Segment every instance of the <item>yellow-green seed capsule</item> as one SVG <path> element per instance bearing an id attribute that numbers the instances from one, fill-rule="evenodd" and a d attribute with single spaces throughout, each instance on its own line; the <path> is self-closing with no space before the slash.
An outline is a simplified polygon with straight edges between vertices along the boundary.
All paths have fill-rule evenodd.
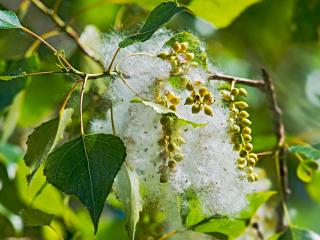
<path id="1" fill-rule="evenodd" d="M 180 79 L 180 87 L 185 88 L 188 82 L 188 78 L 184 76 L 183 75 Z"/>
<path id="2" fill-rule="evenodd" d="M 243 109 L 248 108 L 248 104 L 247 103 L 243 101 L 238 101 L 240 102 L 235 102 L 235 104 L 239 109 Z"/>
<path id="3" fill-rule="evenodd" d="M 244 119 L 249 117 L 249 113 L 247 111 L 243 110 L 241 112 L 240 110 L 239 117 L 242 119 Z"/>
<path id="4" fill-rule="evenodd" d="M 168 178 L 169 178 L 167 173 L 163 173 L 161 174 L 160 175 L 160 182 L 163 183 L 167 183 L 168 182 Z"/>
<path id="5" fill-rule="evenodd" d="M 204 107 L 204 112 L 206 115 L 213 116 L 213 112 L 214 113 L 212 108 L 205 104 Z"/>
<path id="6" fill-rule="evenodd" d="M 244 170 L 246 166 L 245 164 L 238 164 L 237 167 L 239 170 Z"/>
<path id="7" fill-rule="evenodd" d="M 233 125 L 232 127 L 232 131 L 235 133 L 240 133 L 241 130 L 239 126 L 237 125 Z"/>
<path id="8" fill-rule="evenodd" d="M 175 52 L 177 52 L 181 51 L 181 44 L 180 43 L 176 41 L 173 45 L 172 48 Z"/>
<path id="9" fill-rule="evenodd" d="M 179 75 L 181 75 L 183 73 L 183 69 L 179 67 L 177 67 L 173 69 L 172 74 L 176 76 Z"/>
<path id="10" fill-rule="evenodd" d="M 241 157 L 237 159 L 237 163 L 241 165 L 246 164 L 246 159 L 245 158 L 241 158 Z"/>
<path id="11" fill-rule="evenodd" d="M 197 104 L 194 104 L 192 107 L 192 113 L 195 114 L 199 113 L 201 109 L 201 106 Z"/>
<path id="12" fill-rule="evenodd" d="M 176 153 L 173 157 L 174 160 L 178 162 L 182 161 L 184 159 L 184 155 L 181 153 Z"/>
<path id="13" fill-rule="evenodd" d="M 175 111 L 176 111 L 176 105 L 171 105 L 169 108 L 170 110 Z"/>
<path id="14" fill-rule="evenodd" d="M 186 88 L 188 91 L 193 91 L 194 89 L 193 85 L 191 83 L 187 83 Z"/>
<path id="15" fill-rule="evenodd" d="M 186 142 L 184 138 L 180 136 L 181 137 L 176 138 L 176 143 L 179 145 L 185 144 Z"/>
<path id="16" fill-rule="evenodd" d="M 168 165 L 169 168 L 173 168 L 176 167 L 176 161 L 174 160 L 169 160 Z"/>
<path id="17" fill-rule="evenodd" d="M 250 143 L 245 143 L 245 149 L 249 152 L 253 150 L 253 145 Z"/>
<path id="18" fill-rule="evenodd" d="M 157 56 L 162 59 L 166 59 L 168 57 L 168 53 L 164 52 L 161 53 L 157 55 Z"/>
<path id="19" fill-rule="evenodd" d="M 235 134 L 231 136 L 231 143 L 235 144 L 239 143 L 239 136 Z"/>
<path id="20" fill-rule="evenodd" d="M 220 92 L 222 96 L 225 101 L 230 101 L 231 100 L 231 96 L 229 91 L 223 90 Z"/>
<path id="21" fill-rule="evenodd" d="M 246 150 L 242 149 L 239 153 L 240 158 L 241 157 L 243 157 L 247 156 L 248 152 Z"/>
<path id="22" fill-rule="evenodd" d="M 180 102 L 180 98 L 176 96 L 171 97 L 170 99 L 168 99 L 170 102 L 171 103 L 174 105 L 178 105 Z"/>
<path id="23" fill-rule="evenodd" d="M 243 137 L 244 141 L 247 142 L 251 142 L 252 140 L 252 139 L 251 135 L 247 134 L 244 134 Z"/>
<path id="24" fill-rule="evenodd" d="M 253 153 L 251 153 L 250 152 L 249 157 L 255 159 L 255 161 L 258 161 L 258 157 L 257 154 Z"/>
<path id="25" fill-rule="evenodd" d="M 165 139 L 161 138 L 163 139 L 158 140 L 158 144 L 161 146 L 164 146 L 166 143 Z"/>
<path id="26" fill-rule="evenodd" d="M 247 176 L 247 180 L 250 182 L 255 182 L 256 180 L 256 178 L 254 174 L 252 174 L 254 173 L 250 174 Z"/>
<path id="27" fill-rule="evenodd" d="M 234 143 L 233 150 L 236 151 L 240 151 L 242 146 L 240 145 L 242 144 L 237 143 L 235 145 Z"/>
<path id="28" fill-rule="evenodd" d="M 171 136 L 173 133 L 173 129 L 168 127 L 169 128 L 164 129 L 164 131 L 167 136 Z"/>
<path id="29" fill-rule="evenodd" d="M 161 159 L 166 160 L 168 157 L 168 155 L 166 151 L 162 151 L 160 154 L 160 158 L 163 158 Z"/>
<path id="30" fill-rule="evenodd" d="M 184 42 L 180 44 L 181 46 L 181 50 L 179 51 L 184 52 L 188 49 L 188 43 L 186 42 Z"/>
<path id="31" fill-rule="evenodd" d="M 187 97 L 184 104 L 187 105 L 192 105 L 194 102 L 194 98 L 190 96 L 188 97 Z"/>
<path id="32" fill-rule="evenodd" d="M 164 117 L 161 117 L 160 121 L 161 125 L 166 126 L 170 125 L 172 123 L 172 119 L 171 118 L 167 116 L 162 116 Z"/>
<path id="33" fill-rule="evenodd" d="M 185 59 L 188 61 L 192 61 L 194 58 L 194 54 L 189 52 L 188 51 L 185 55 Z"/>
<path id="34" fill-rule="evenodd" d="M 248 119 L 244 119 L 240 121 L 240 124 L 244 127 L 245 127 L 252 124 L 252 122 Z"/>
<path id="35" fill-rule="evenodd" d="M 213 97 L 211 92 L 206 92 L 204 95 L 203 99 L 205 102 L 210 101 Z M 199 92 L 200 94 L 200 91 Z"/>
<path id="36" fill-rule="evenodd" d="M 167 171 L 167 166 L 163 164 L 159 166 L 159 173 L 166 173 Z"/>
<path id="37" fill-rule="evenodd" d="M 253 158 L 249 157 L 247 161 L 249 166 L 254 166 L 256 164 L 256 160 Z"/>
<path id="38" fill-rule="evenodd" d="M 231 111 L 234 115 L 238 115 L 239 111 L 240 110 L 234 107 L 231 109 Z"/>
<path id="39" fill-rule="evenodd" d="M 249 174 L 253 173 L 254 170 L 252 166 L 248 166 L 247 169 L 247 173 Z"/>
<path id="40" fill-rule="evenodd" d="M 251 134 L 252 132 L 251 128 L 249 127 L 244 127 L 242 131 L 243 134 Z"/>
<path id="41" fill-rule="evenodd" d="M 171 143 L 168 144 L 168 150 L 171 152 L 175 151 L 177 147 L 176 144 L 171 142 Z"/>
<path id="42" fill-rule="evenodd" d="M 239 90 L 237 88 L 233 88 L 231 91 L 231 93 L 233 96 L 237 96 L 239 94 Z"/>
<path id="43" fill-rule="evenodd" d="M 247 90 L 243 88 L 239 88 L 239 95 L 242 96 L 247 96 L 248 94 L 247 95 Z"/>
<path id="44" fill-rule="evenodd" d="M 208 91 L 206 87 L 201 87 L 199 90 L 199 92 L 200 96 L 204 96 Z"/>

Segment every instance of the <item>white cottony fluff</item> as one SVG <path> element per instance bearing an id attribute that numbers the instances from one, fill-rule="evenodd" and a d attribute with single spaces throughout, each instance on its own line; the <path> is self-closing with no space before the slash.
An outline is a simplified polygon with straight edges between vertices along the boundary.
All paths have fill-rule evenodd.
<path id="1" fill-rule="evenodd" d="M 161 209 L 169 215 L 177 215 L 178 210 L 173 210 L 175 203 L 175 197 L 192 187 L 198 195 L 204 211 L 208 214 L 234 214 L 247 205 L 246 194 L 261 188 L 258 183 L 249 183 L 245 180 L 239 180 L 240 171 L 237 171 L 235 163 L 239 153 L 233 151 L 229 136 L 226 130 L 226 124 L 229 110 L 223 106 L 217 90 L 217 84 L 206 81 L 208 72 L 200 68 L 192 68 L 189 74 L 190 80 L 199 80 L 206 85 L 214 94 L 216 101 L 212 106 L 214 111 L 214 116 L 207 116 L 202 113 L 196 115 L 191 113 L 191 106 L 178 105 L 177 112 L 183 118 L 199 123 L 209 123 L 204 127 L 195 128 L 186 125 L 181 131 L 187 143 L 181 147 L 185 157 L 182 162 L 177 163 L 177 172 L 171 175 L 168 185 L 159 182 L 158 166 L 160 165 L 160 156 L 161 148 L 157 143 L 162 134 L 159 115 L 151 108 L 139 103 L 130 103 L 130 100 L 137 97 L 119 78 L 112 80 L 109 91 L 105 95 L 113 101 L 113 108 L 117 134 L 122 138 L 127 148 L 127 163 L 137 172 L 144 191 L 144 198 L 149 201 L 161 199 Z M 129 57 L 121 63 L 119 67 L 124 74 L 128 83 L 134 90 L 148 99 L 152 99 L 152 86 L 157 78 L 167 78 L 170 74 L 171 67 L 169 63 L 158 58 L 145 55 Z M 145 52 L 154 55 L 164 51 L 163 44 L 174 35 L 166 30 L 160 30 L 149 40 L 143 43 L 138 43 L 121 50 L 115 61 L 115 65 L 129 54 L 141 52 Z M 104 61 L 107 68 L 121 38 L 118 34 L 110 34 L 104 37 L 102 53 L 105 57 Z M 96 132 L 113 133 L 108 113 L 106 120 L 92 120 L 91 131 Z M 188 92 L 173 90 L 168 83 L 165 89 L 172 90 L 184 100 Z M 172 217 L 177 225 L 181 224 L 176 217 Z M 213 66 L 209 66 L 211 71 L 216 71 Z"/>

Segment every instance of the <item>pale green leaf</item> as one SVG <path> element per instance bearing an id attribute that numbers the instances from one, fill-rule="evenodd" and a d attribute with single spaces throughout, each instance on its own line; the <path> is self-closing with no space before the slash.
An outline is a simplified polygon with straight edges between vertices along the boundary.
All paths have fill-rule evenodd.
<path id="1" fill-rule="evenodd" d="M 110 191 L 115 178 L 119 171 L 126 157 L 126 152 L 125 147 L 120 138 L 109 134 L 93 134 L 91 135 L 82 135 L 65 143 L 50 153 L 45 163 L 44 174 L 49 182 L 63 192 L 77 196 L 84 205 L 89 211 L 96 232 L 101 214 L 103 209 L 106 198 Z"/>
<path id="2" fill-rule="evenodd" d="M 317 162 L 313 160 L 306 160 L 300 162 L 297 168 L 297 174 L 298 178 L 304 182 L 308 183 L 312 180 L 314 173 L 318 168 L 319 167 Z"/>
<path id="3" fill-rule="evenodd" d="M 48 214 L 40 210 L 34 209 L 23 209 L 22 211 L 21 209 L 20 215 L 22 218 L 22 219 L 24 226 L 31 227 L 43 226 L 47 225 L 49 226 L 50 225 L 52 220 L 53 220 L 54 215 L 52 214 Z"/>
<path id="4" fill-rule="evenodd" d="M 320 150 L 317 149 L 311 146 L 305 145 L 294 145 L 289 147 L 289 152 L 295 154 L 301 154 L 308 158 L 315 160 L 320 159 Z"/>
<path id="5" fill-rule="evenodd" d="M 11 29 L 20 28 L 22 27 L 18 18 L 12 11 L 2 10 L 0 10 L 0 29 Z"/>

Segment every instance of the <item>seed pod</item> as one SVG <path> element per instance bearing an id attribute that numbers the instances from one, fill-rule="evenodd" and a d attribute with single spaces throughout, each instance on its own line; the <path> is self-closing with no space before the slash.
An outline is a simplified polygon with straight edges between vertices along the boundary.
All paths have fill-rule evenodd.
<path id="1" fill-rule="evenodd" d="M 183 73 L 183 69 L 179 67 L 177 67 L 173 69 L 172 74 L 176 76 L 181 75 Z"/>
<path id="2" fill-rule="evenodd" d="M 180 86 L 181 88 L 185 88 L 188 82 L 188 78 L 184 76 L 183 75 L 180 79 Z"/>
<path id="3" fill-rule="evenodd" d="M 240 121 L 240 124 L 244 127 L 245 127 L 252 124 L 252 122 L 248 119 L 244 119 Z"/>
<path id="4" fill-rule="evenodd" d="M 168 145 L 168 150 L 171 152 L 175 151 L 177 147 L 175 143 L 170 142 Z"/>
<path id="5" fill-rule="evenodd" d="M 199 113 L 201 109 L 200 105 L 198 104 L 194 104 L 192 107 L 192 113 L 195 114 Z"/>
<path id="6" fill-rule="evenodd" d="M 160 120 L 161 125 L 166 126 L 170 125 L 172 123 L 172 119 L 170 117 L 166 116 L 162 116 Z"/>
<path id="7" fill-rule="evenodd" d="M 165 139 L 162 138 L 158 140 L 158 143 L 160 146 L 164 146 L 166 143 Z"/>
<path id="8" fill-rule="evenodd" d="M 167 166 L 163 164 L 159 166 L 159 173 L 166 173 L 167 171 Z"/>
<path id="9" fill-rule="evenodd" d="M 169 99 L 170 103 L 172 103 L 174 105 L 178 105 L 180 102 L 180 98 L 176 96 L 173 97 Z"/>
<path id="10" fill-rule="evenodd" d="M 251 135 L 247 134 L 244 134 L 243 137 L 244 141 L 247 142 L 251 142 L 252 140 L 252 139 Z"/>
<path id="11" fill-rule="evenodd" d="M 247 156 L 248 152 L 246 150 L 242 149 L 239 153 L 240 158 L 241 157 L 243 157 Z"/>
<path id="12" fill-rule="evenodd" d="M 248 108 L 248 104 L 247 103 L 243 101 L 238 101 L 240 102 L 235 102 L 235 104 L 239 109 L 243 109 Z"/>
<path id="13" fill-rule="evenodd" d="M 213 112 L 214 113 L 212 108 L 205 104 L 204 107 L 204 112 L 206 115 L 213 116 Z"/>
<path id="14" fill-rule="evenodd" d="M 258 157 L 257 154 L 253 153 L 250 153 L 249 156 L 250 157 L 254 159 L 256 160 L 254 161 L 258 161 Z"/>
<path id="15" fill-rule="evenodd" d="M 241 158 L 241 157 L 237 159 L 237 163 L 241 165 L 246 164 L 246 159 L 245 158 Z"/>
<path id="16" fill-rule="evenodd" d="M 194 102 L 194 98 L 190 96 L 188 97 L 187 97 L 184 104 L 187 105 L 192 105 Z"/>
<path id="17" fill-rule="evenodd" d="M 188 91 L 193 91 L 194 89 L 193 85 L 191 83 L 187 83 L 186 88 Z"/>
<path id="18" fill-rule="evenodd" d="M 168 57 L 168 53 L 164 52 L 161 53 L 157 55 L 157 56 L 162 59 L 166 59 Z"/>
<path id="19" fill-rule="evenodd" d="M 247 90 L 243 88 L 239 88 L 239 95 L 242 96 L 247 96 L 248 94 L 247 95 Z"/>
<path id="20" fill-rule="evenodd" d="M 181 44 L 180 43 L 176 41 L 173 45 L 172 48 L 175 52 L 177 52 L 181 51 Z"/>
<path id="21" fill-rule="evenodd" d="M 168 157 L 168 155 L 166 151 L 162 151 L 160 154 L 160 157 L 164 160 L 166 160 Z"/>
<path id="22" fill-rule="evenodd" d="M 204 96 L 208 91 L 206 87 L 201 87 L 199 90 L 199 92 L 200 96 Z"/>
<path id="23" fill-rule="evenodd" d="M 169 160 L 168 165 L 169 168 L 173 168 L 176 167 L 176 161 L 174 160 Z"/>
<path id="24" fill-rule="evenodd" d="M 239 117 L 242 119 L 244 119 L 249 117 L 249 113 L 247 111 L 243 110 L 241 112 L 240 110 Z"/>
<path id="25" fill-rule="evenodd" d="M 170 107 L 169 105 L 169 109 L 173 111 L 176 111 L 176 105 L 171 105 Z"/>
<path id="26" fill-rule="evenodd" d="M 249 157 L 247 161 L 249 166 L 254 166 L 256 164 L 256 160 L 254 158 L 250 157 Z"/>
<path id="27" fill-rule="evenodd" d="M 234 133 L 231 137 L 231 143 L 235 144 L 239 143 L 239 136 L 235 134 Z"/>
<path id="28" fill-rule="evenodd" d="M 232 127 L 232 131 L 235 133 L 240 133 L 241 130 L 239 126 L 237 125 L 233 125 Z"/>
<path id="29" fill-rule="evenodd" d="M 203 99 L 205 102 L 210 101 L 213 97 L 211 92 L 206 92 L 204 95 Z M 199 92 L 201 95 L 200 91 L 199 89 Z"/>
<path id="30" fill-rule="evenodd" d="M 248 166 L 247 169 L 247 173 L 249 174 L 253 173 L 254 170 L 252 166 Z"/>
<path id="31" fill-rule="evenodd" d="M 167 127 L 169 128 L 164 129 L 164 131 L 167 136 L 171 136 L 173 133 L 173 129 L 171 127 Z"/>
<path id="32" fill-rule="evenodd" d="M 192 61 L 194 58 L 194 53 L 187 52 L 185 55 L 185 59 L 188 61 Z"/>
<path id="33" fill-rule="evenodd" d="M 251 128 L 249 127 L 244 127 L 242 131 L 243 134 L 251 134 L 252 132 Z"/>
<path id="34" fill-rule="evenodd" d="M 176 143 L 179 145 L 185 144 L 186 142 L 184 138 L 180 136 L 180 138 L 179 136 L 176 140 Z"/>
<path id="35" fill-rule="evenodd" d="M 250 143 L 246 143 L 245 145 L 245 149 L 249 152 L 253 150 L 253 145 Z"/>
<path id="36" fill-rule="evenodd" d="M 163 173 L 161 174 L 160 175 L 160 182 L 163 183 L 167 183 L 168 182 L 168 178 L 169 178 L 167 173 Z"/>
<path id="37" fill-rule="evenodd" d="M 247 180 L 250 182 L 255 182 L 257 180 L 255 175 L 256 174 L 252 173 L 247 176 Z"/>
<path id="38" fill-rule="evenodd" d="M 231 93 L 233 96 L 237 96 L 239 93 L 239 89 L 235 88 L 234 87 L 231 91 Z"/>
<path id="39" fill-rule="evenodd" d="M 172 55 L 169 57 L 170 64 L 171 63 L 172 65 L 173 61 L 174 61 L 178 58 L 177 57 Z"/>
<path id="40" fill-rule="evenodd" d="M 236 151 L 240 151 L 242 146 L 241 144 L 237 143 L 235 145 L 234 143 L 233 150 Z"/>
<path id="41" fill-rule="evenodd" d="M 180 44 L 181 46 L 180 52 L 181 50 L 181 52 L 185 52 L 188 48 L 188 43 L 186 42 L 184 42 Z"/>
<path id="42" fill-rule="evenodd" d="M 245 164 L 238 164 L 237 167 L 239 170 L 244 170 L 246 166 Z"/>
<path id="43" fill-rule="evenodd" d="M 223 90 L 221 92 L 222 96 L 225 101 L 230 101 L 231 100 L 231 96 L 229 91 Z"/>
<path id="44" fill-rule="evenodd" d="M 183 160 L 184 159 L 184 155 L 181 153 L 176 153 L 173 157 L 173 159 L 177 162 L 179 162 Z"/>

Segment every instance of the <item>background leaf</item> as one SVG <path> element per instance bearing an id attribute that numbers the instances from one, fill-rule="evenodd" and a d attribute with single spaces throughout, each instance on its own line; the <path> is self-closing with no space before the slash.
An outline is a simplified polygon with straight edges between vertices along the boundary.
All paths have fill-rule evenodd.
<path id="1" fill-rule="evenodd" d="M 5 10 L 0 10 L 0 29 L 13 29 L 22 27 L 18 18 L 13 12 Z"/>
<path id="2" fill-rule="evenodd" d="M 284 233 L 278 236 L 278 235 L 272 238 L 274 240 L 316 240 L 320 239 L 320 236 L 314 232 L 310 230 L 304 229 L 294 226 L 290 226 Z"/>
<path id="3" fill-rule="evenodd" d="M 301 181 L 308 183 L 311 182 L 313 177 L 314 173 L 318 168 L 319 167 L 317 162 L 313 160 L 306 160 L 300 162 L 297 168 L 297 175 Z"/>
<path id="4" fill-rule="evenodd" d="M 186 9 L 186 8 L 178 6 L 176 2 L 167 1 L 169 2 L 164 2 L 159 5 L 151 12 L 141 30 L 137 33 L 123 40 L 119 43 L 119 48 L 124 48 L 135 43 L 136 42 L 143 42 L 149 39 L 160 27 L 166 23 L 177 13 L 182 11 Z"/>
<path id="5" fill-rule="evenodd" d="M 21 209 L 20 215 L 24 224 L 24 226 L 27 226 L 32 227 L 50 225 L 52 220 L 53 220 L 54 215 L 45 213 L 45 212 L 35 209 L 23 209 L 22 211 Z"/>
<path id="6" fill-rule="evenodd" d="M 320 150 L 317 149 L 311 146 L 301 145 L 294 145 L 289 147 L 289 152 L 295 154 L 301 154 L 308 158 L 314 159 L 315 160 L 320 159 Z"/>
<path id="7" fill-rule="evenodd" d="M 108 134 L 93 134 L 80 136 L 60 146 L 49 155 L 45 165 L 44 174 L 47 178 L 48 182 L 55 186 L 60 190 L 68 194 L 75 194 L 88 209 L 96 231 L 98 226 L 99 219 L 107 196 L 111 189 L 113 182 L 125 159 L 126 155 L 125 147 L 122 141 L 118 137 Z"/>

